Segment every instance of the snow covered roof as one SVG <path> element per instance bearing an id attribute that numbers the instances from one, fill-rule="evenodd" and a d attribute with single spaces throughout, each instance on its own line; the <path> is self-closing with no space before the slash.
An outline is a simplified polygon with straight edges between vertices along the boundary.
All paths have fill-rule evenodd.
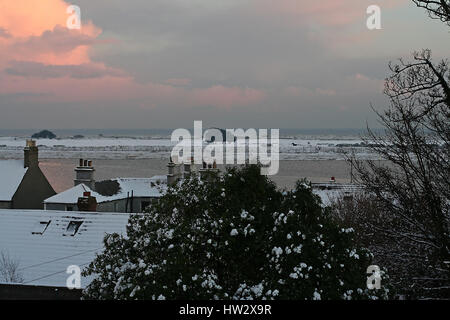
<path id="1" fill-rule="evenodd" d="M 167 183 L 167 179 L 164 175 L 165 180 L 163 180 L 161 175 L 160 177 L 156 176 L 151 178 L 121 178 L 113 179 L 119 183 L 121 191 L 117 194 L 111 197 L 126 198 L 128 191 L 130 196 L 132 191 L 134 197 L 160 197 L 161 193 L 160 189 L 164 187 Z M 159 179 L 159 189 L 157 182 Z"/>
<path id="2" fill-rule="evenodd" d="M 152 198 L 161 196 L 167 184 L 167 176 L 155 176 L 151 178 L 117 178 L 109 180 L 111 181 L 116 181 L 119 186 L 117 193 L 107 196 L 91 190 L 88 186 L 81 184 L 71 188 L 63 192 L 44 200 L 44 203 L 75 204 L 77 203 L 79 197 L 81 197 L 85 191 L 91 192 L 91 196 L 97 197 L 96 198 L 97 203 L 105 202 L 123 199 L 130 197 L 133 193 L 133 197 L 139 197 Z"/>
<path id="3" fill-rule="evenodd" d="M 73 187 L 60 193 L 53 196 L 45 200 L 44 199 L 44 203 L 48 203 L 71 204 L 75 204 L 78 202 L 78 198 L 83 196 L 84 191 L 85 192 L 91 192 L 91 195 L 97 198 L 97 202 L 101 202 L 99 201 L 102 197 L 104 197 L 90 189 L 89 187 L 83 184 L 79 184 L 79 185 Z"/>
<path id="4" fill-rule="evenodd" d="M 100 253 L 103 249 L 103 239 L 106 233 L 114 233 L 125 234 L 129 214 L 117 213 L 72 212 L 60 211 L 24 210 L 0 210 L 0 251 L 7 255 L 11 260 L 19 262 L 18 271 L 23 280 L 22 284 L 65 287 L 68 275 L 66 271 L 68 266 L 77 265 L 82 269 L 88 265 L 95 257 L 96 253 Z M 92 281 L 92 277 L 81 277 L 81 286 L 84 287 Z"/>
<path id="5" fill-rule="evenodd" d="M 320 197 L 322 201 L 322 206 L 327 206 L 331 205 L 333 201 L 344 196 L 353 195 L 363 191 L 363 186 L 359 185 L 351 184 L 329 183 L 312 183 L 312 192 Z"/>
<path id="6" fill-rule="evenodd" d="M 0 201 L 11 201 L 11 200 L 20 184 L 28 168 L 24 168 L 24 164 L 22 160 L 0 160 Z"/>

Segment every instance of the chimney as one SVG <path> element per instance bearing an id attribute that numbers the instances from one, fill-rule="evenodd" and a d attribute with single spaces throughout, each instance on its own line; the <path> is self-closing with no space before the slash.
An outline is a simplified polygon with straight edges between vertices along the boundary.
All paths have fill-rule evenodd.
<path id="1" fill-rule="evenodd" d="M 82 197 L 78 198 L 77 207 L 78 205 L 78 211 L 91 212 L 96 212 L 97 210 L 97 202 L 95 197 L 91 196 L 91 192 L 84 192 Z"/>
<path id="2" fill-rule="evenodd" d="M 203 166 L 202 169 L 199 170 L 201 180 L 212 180 L 215 175 L 219 172 L 219 170 L 215 161 L 214 160 L 213 164 L 208 164 L 205 162 L 203 162 Z"/>
<path id="3" fill-rule="evenodd" d="M 76 176 L 75 175 L 74 185 L 76 186 L 80 184 L 84 184 L 90 188 L 91 190 L 95 190 L 95 183 L 94 174 L 95 170 L 92 164 L 91 160 L 80 159 L 79 162 L 79 166 L 75 168 L 75 172 Z"/>
<path id="4" fill-rule="evenodd" d="M 184 170 L 184 178 L 189 178 L 192 173 L 192 172 L 194 169 L 194 159 L 195 158 L 191 157 L 190 162 L 188 162 L 184 163 L 184 167 L 183 172 Z"/>
<path id="5" fill-rule="evenodd" d="M 36 146 L 36 141 L 34 140 L 28 140 L 27 138 L 26 142 L 26 146 L 24 149 L 24 168 L 33 167 L 38 166 L 39 163 L 38 158 L 38 149 Z"/>
<path id="6" fill-rule="evenodd" d="M 176 184 L 177 182 L 181 177 L 181 165 L 176 163 L 172 160 L 172 157 L 170 157 L 170 160 L 167 166 L 168 167 L 167 182 L 168 186 L 171 186 Z M 178 162 L 177 159 L 176 162 Z"/>

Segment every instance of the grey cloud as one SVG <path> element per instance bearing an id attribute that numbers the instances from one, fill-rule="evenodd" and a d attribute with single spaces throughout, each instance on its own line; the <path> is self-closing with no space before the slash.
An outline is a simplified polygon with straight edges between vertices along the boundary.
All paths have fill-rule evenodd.
<path id="1" fill-rule="evenodd" d="M 10 38 L 11 36 L 7 30 L 3 28 L 0 27 L 0 37 L 6 38 Z"/>
<path id="2" fill-rule="evenodd" d="M 100 78 L 106 76 L 123 76 L 123 72 L 108 68 L 103 68 L 92 64 L 70 65 L 46 65 L 41 63 L 25 61 L 14 61 L 10 63 L 10 67 L 6 68 L 5 72 L 12 75 L 28 77 L 49 78 L 53 78 L 70 77 L 78 79 Z"/>

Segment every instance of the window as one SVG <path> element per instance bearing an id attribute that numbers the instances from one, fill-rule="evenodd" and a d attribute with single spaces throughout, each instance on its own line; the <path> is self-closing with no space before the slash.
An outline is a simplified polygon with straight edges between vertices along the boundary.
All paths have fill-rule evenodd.
<path id="1" fill-rule="evenodd" d="M 84 221 L 70 221 L 67 227 L 66 232 L 62 235 L 67 236 L 74 236 L 78 231 L 80 227 L 83 222 Z"/>
<path id="2" fill-rule="evenodd" d="M 51 222 L 51 220 L 47 220 L 45 221 L 41 221 L 35 224 L 34 228 L 33 226 L 32 234 L 38 234 L 42 235 L 46 230 Z"/>
<path id="3" fill-rule="evenodd" d="M 66 211 L 73 211 L 73 206 L 67 206 L 66 209 Z"/>

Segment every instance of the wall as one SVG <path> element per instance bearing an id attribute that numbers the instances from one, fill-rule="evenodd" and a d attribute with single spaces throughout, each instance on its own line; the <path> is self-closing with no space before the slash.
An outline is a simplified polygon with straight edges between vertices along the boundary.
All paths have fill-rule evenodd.
<path id="1" fill-rule="evenodd" d="M 98 204 L 98 211 L 101 212 L 123 212 L 121 213 L 129 212 L 131 208 L 131 202 L 130 204 L 131 199 L 128 200 L 128 209 L 127 206 L 127 199 L 123 199 L 119 200 L 106 202 Z M 141 202 L 152 202 L 156 200 L 156 198 L 144 197 L 134 197 L 133 200 L 133 213 L 141 213 Z"/>
<path id="2" fill-rule="evenodd" d="M 12 204 L 11 201 L 0 201 L 0 209 L 11 209 Z"/>
<path id="3" fill-rule="evenodd" d="M 46 203 L 44 209 L 47 210 L 51 210 L 66 211 L 68 205 L 55 203 Z M 73 205 L 69 205 L 73 207 L 73 210 L 71 211 L 78 211 L 77 205 L 75 204 Z"/>
<path id="4" fill-rule="evenodd" d="M 118 200 L 100 203 L 98 204 L 97 209 L 98 212 L 117 212 L 126 213 L 127 200 L 126 199 Z M 157 198 L 149 198 L 151 197 L 144 198 L 138 197 L 140 198 L 133 198 L 133 213 L 141 213 L 141 202 L 149 202 L 151 203 L 157 200 Z M 66 211 L 66 204 L 48 203 L 44 206 L 46 210 L 53 210 Z M 73 205 L 73 211 L 78 211 L 77 205 Z M 128 202 L 128 213 L 130 209 L 130 199 Z"/>
<path id="5" fill-rule="evenodd" d="M 47 179 L 38 166 L 32 166 L 28 168 L 28 169 L 22 181 L 13 197 L 12 202 L 13 209 L 43 209 L 43 201 L 48 198 L 56 194 L 56 193 L 49 183 Z"/>

